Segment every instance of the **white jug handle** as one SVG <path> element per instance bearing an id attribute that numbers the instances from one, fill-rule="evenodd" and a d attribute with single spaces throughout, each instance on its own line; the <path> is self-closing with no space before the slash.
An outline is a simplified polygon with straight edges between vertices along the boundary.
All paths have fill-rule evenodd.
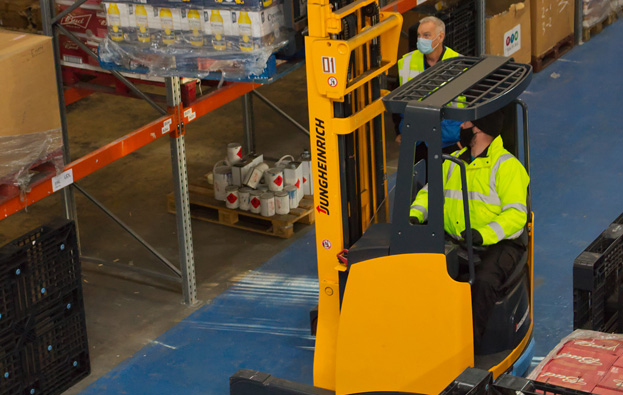
<path id="1" fill-rule="evenodd" d="M 224 163 L 226 166 L 230 166 L 229 165 L 226 160 L 221 160 L 217 162 L 216 162 L 213 167 L 213 175 L 215 172 L 215 170 L 218 165 Z"/>
<path id="2" fill-rule="evenodd" d="M 284 159 L 289 158 L 292 160 L 290 161 L 294 161 L 294 157 L 291 155 L 285 155 L 282 157 L 276 162 L 275 167 L 277 167 Z"/>

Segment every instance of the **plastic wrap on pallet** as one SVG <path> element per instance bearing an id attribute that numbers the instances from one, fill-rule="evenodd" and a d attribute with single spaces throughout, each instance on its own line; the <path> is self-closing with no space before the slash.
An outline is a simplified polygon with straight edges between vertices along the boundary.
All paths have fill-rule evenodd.
<path id="1" fill-rule="evenodd" d="M 528 379 L 544 382 L 584 391 L 600 393 L 599 389 L 610 388 L 613 378 L 623 378 L 623 335 L 606 333 L 588 330 L 576 330 L 559 342 L 529 375 Z M 614 390 L 623 393 L 623 387 Z"/>
<path id="2" fill-rule="evenodd" d="M 155 4 L 105 3 L 107 15 L 108 35 L 99 46 L 100 65 L 104 68 L 146 73 L 159 76 L 178 76 L 204 78 L 215 72 L 222 73 L 223 79 L 243 79 L 250 76 L 259 76 L 263 74 L 273 53 L 287 44 L 287 36 L 283 30 L 283 8 L 281 4 L 272 4 L 264 9 L 261 2 L 252 3 L 252 8 L 237 8 L 220 4 L 218 8 L 209 8 L 191 3 L 177 4 Z"/>
<path id="3" fill-rule="evenodd" d="M 61 128 L 47 131 L 20 135 L 6 136 L 0 136 L 0 185 L 12 185 L 19 188 L 23 192 L 27 192 L 28 187 L 32 178 L 38 174 L 37 167 L 44 164 L 50 164 L 54 166 L 57 175 L 63 170 L 64 166 L 62 149 L 63 145 Z"/>
<path id="4" fill-rule="evenodd" d="M 611 2 L 610 0 L 583 0 L 583 28 L 590 28 L 599 23 L 603 21 L 610 13 L 612 9 Z"/>

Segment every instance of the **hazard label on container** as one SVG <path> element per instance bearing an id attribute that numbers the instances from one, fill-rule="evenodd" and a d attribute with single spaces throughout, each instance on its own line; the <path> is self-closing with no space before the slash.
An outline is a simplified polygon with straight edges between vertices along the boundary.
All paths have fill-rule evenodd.
<path id="1" fill-rule="evenodd" d="M 232 193 L 231 193 L 227 196 L 227 200 L 232 204 L 235 203 L 238 199 L 236 195 Z"/>
<path id="2" fill-rule="evenodd" d="M 282 185 L 283 179 L 281 176 L 277 176 L 273 182 L 278 186 L 281 186 Z"/>

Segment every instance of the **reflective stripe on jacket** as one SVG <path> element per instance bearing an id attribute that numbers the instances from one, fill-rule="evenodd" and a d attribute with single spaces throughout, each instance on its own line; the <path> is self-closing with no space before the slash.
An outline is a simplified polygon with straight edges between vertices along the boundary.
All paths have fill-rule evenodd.
<path id="1" fill-rule="evenodd" d="M 470 218 L 472 228 L 478 230 L 483 238 L 483 245 L 491 245 L 505 239 L 516 239 L 523 233 L 527 220 L 527 190 L 529 183 L 529 176 L 521 163 L 503 147 L 502 137 L 497 136 L 487 149 L 486 155 L 477 157 L 470 163 L 466 164 Z M 443 166 L 444 214 L 444 230 L 455 239 L 461 239 L 460 233 L 465 230 L 464 212 L 462 198 L 460 168 L 451 161 L 444 161 Z M 417 218 L 422 222 L 427 219 L 428 199 L 428 184 L 418 194 L 411 207 L 410 215 Z M 457 157 L 466 152 L 467 147 L 451 154 Z"/>
<path id="2" fill-rule="evenodd" d="M 403 56 L 398 62 L 399 83 L 401 85 L 415 77 L 425 70 L 425 61 L 424 56 L 418 49 Z M 462 56 L 455 51 L 445 46 L 445 50 L 440 61 L 459 56 Z"/>

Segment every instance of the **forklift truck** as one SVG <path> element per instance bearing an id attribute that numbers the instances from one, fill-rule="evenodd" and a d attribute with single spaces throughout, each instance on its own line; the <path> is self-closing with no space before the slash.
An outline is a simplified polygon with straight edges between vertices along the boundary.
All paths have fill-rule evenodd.
<path id="1" fill-rule="evenodd" d="M 313 387 L 276 379 L 258 372 L 240 371 L 231 378 L 231 394 L 380 394 L 403 393 L 438 394 L 469 366 L 490 371 L 494 379 L 504 373 L 523 374 L 529 365 L 532 351 L 533 221 L 528 190 L 527 252 L 504 286 L 505 294 L 496 302 L 479 349 L 474 350 L 470 286 L 473 282 L 478 261 L 473 252 L 470 228 L 467 191 L 462 190 L 467 230 L 466 250 L 445 242 L 444 234 L 442 162 L 450 159 L 461 170 L 462 184 L 467 185 L 464 162 L 441 152 L 441 120 L 446 118 L 465 122 L 481 118 L 501 109 L 507 114 L 502 135 L 505 148 L 518 157 L 523 150 L 523 162 L 529 174 L 527 107 L 518 98 L 531 81 L 532 70 L 529 65 L 513 63 L 511 58 L 488 56 L 484 57 L 462 57 L 444 60 L 382 98 L 388 112 L 405 114 L 391 223 L 373 223 L 345 254 L 334 255 L 334 268 L 339 274 L 334 298 L 320 298 L 316 357 L 333 356 L 333 385 L 326 385 L 325 369 L 315 370 Z M 426 171 L 429 193 L 429 210 L 427 224 L 412 224 L 409 220 L 410 205 L 422 183 Z M 333 340 L 329 331 L 323 331 L 323 310 L 337 313 L 337 332 Z M 414 165 L 415 145 L 419 140 L 428 144 L 428 170 L 421 162 Z M 469 281 L 457 281 L 458 266 L 462 255 L 469 268 Z M 331 282 L 319 276 L 321 295 Z M 317 226 L 317 239 L 320 245 L 325 238 L 322 226 Z M 519 132 L 517 118 L 522 118 L 523 133 Z"/>

